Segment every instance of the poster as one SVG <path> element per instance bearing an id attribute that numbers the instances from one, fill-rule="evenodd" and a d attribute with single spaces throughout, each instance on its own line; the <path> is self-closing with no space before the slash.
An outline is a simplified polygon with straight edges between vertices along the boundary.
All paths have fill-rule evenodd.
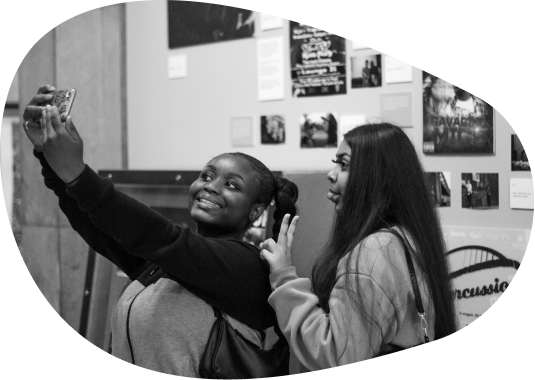
<path id="1" fill-rule="evenodd" d="M 494 137 L 493 108 L 481 99 L 429 73 L 423 72 L 423 153 L 434 154 L 494 153 Z"/>
<path id="2" fill-rule="evenodd" d="M 450 276 L 453 286 L 455 305 L 460 327 L 464 327 L 475 320 L 490 308 L 506 290 L 521 264 L 522 259 L 526 250 L 531 230 L 443 226 L 444 239 L 448 250 L 446 254 L 450 267 Z"/>
<path id="3" fill-rule="evenodd" d="M 510 178 L 510 209 L 525 209 L 534 210 L 533 183 L 531 178 Z"/>
<path id="4" fill-rule="evenodd" d="M 290 21 L 290 61 L 292 84 L 292 93 L 294 97 L 303 97 L 327 95 L 346 94 L 346 64 L 345 39 L 321 30 L 292 21 Z"/>
<path id="5" fill-rule="evenodd" d="M 280 100 L 284 98 L 283 58 L 283 39 L 280 35 L 279 37 L 260 39 L 257 42 L 258 97 L 260 101 Z"/>
<path id="6" fill-rule="evenodd" d="M 413 69 L 412 66 L 406 63 L 389 56 L 385 56 L 385 60 L 384 64 L 385 68 L 384 73 L 385 84 L 403 83 L 412 82 L 412 73 Z"/>
<path id="7" fill-rule="evenodd" d="M 462 208 L 475 209 L 495 209 L 499 208 L 499 177 L 498 173 L 462 173 Z"/>
<path id="8" fill-rule="evenodd" d="M 301 137 L 301 142 L 300 144 L 301 148 L 330 148 L 328 147 L 336 148 L 338 141 L 338 123 L 336 117 L 331 113 L 312 113 L 302 115 L 300 119 Z"/>
<path id="9" fill-rule="evenodd" d="M 400 127 L 413 127 L 412 104 L 412 92 L 401 92 L 399 93 L 385 93 L 381 94 L 381 116 L 383 121 L 392 123 Z"/>
<path id="10" fill-rule="evenodd" d="M 451 207 L 451 172 L 425 172 L 425 178 L 426 182 L 431 199 L 435 207 Z"/>
<path id="11" fill-rule="evenodd" d="M 382 79 L 381 54 L 374 54 L 372 55 L 351 57 L 351 88 L 376 87 L 380 87 L 382 84 Z"/>
<path id="12" fill-rule="evenodd" d="M 168 41 L 170 49 L 216 42 L 234 40 L 253 36 L 255 30 L 254 25 L 254 12 L 249 10 L 215 4 L 207 3 L 184 1 L 168 1 Z"/>
<path id="13" fill-rule="evenodd" d="M 253 117 L 234 117 L 230 119 L 231 133 L 231 147 L 250 147 L 254 146 L 253 139 Z"/>
<path id="14" fill-rule="evenodd" d="M 280 115 L 271 115 L 267 116 L 261 116 L 260 124 L 261 128 L 261 144 L 281 144 L 285 142 L 285 123 L 284 116 Z"/>
<path id="15" fill-rule="evenodd" d="M 511 171 L 530 171 L 530 166 L 527 155 L 520 140 L 516 134 L 512 134 L 511 137 Z"/>

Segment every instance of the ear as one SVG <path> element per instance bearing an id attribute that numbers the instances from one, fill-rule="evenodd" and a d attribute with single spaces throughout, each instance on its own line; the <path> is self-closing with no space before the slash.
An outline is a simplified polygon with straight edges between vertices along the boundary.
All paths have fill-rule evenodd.
<path id="1" fill-rule="evenodd" d="M 250 223 L 253 223 L 262 215 L 266 208 L 266 206 L 262 204 L 257 204 L 252 207 L 249 217 Z"/>

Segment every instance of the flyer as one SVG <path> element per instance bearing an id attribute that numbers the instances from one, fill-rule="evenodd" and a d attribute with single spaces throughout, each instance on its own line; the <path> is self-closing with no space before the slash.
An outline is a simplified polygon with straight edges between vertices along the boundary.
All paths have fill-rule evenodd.
<path id="1" fill-rule="evenodd" d="M 290 60 L 292 84 L 292 93 L 294 97 L 303 97 L 342 94 L 346 94 L 346 42 L 344 38 L 329 33 L 291 20 L 290 25 Z"/>

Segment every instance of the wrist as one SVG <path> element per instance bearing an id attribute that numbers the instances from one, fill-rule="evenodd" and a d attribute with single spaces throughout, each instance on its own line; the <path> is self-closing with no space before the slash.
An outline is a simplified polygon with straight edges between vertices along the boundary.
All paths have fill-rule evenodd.
<path id="1" fill-rule="evenodd" d="M 85 164 L 82 164 L 82 165 L 73 170 L 69 173 L 65 175 L 61 178 L 68 186 L 73 184 L 80 178 L 83 173 L 85 169 Z"/>

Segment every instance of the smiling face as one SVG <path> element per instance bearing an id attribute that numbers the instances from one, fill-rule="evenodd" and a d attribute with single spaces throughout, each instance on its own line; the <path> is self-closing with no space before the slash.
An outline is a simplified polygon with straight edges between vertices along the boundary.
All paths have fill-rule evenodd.
<path id="1" fill-rule="evenodd" d="M 239 238 L 251 222 L 255 220 L 263 211 L 263 206 L 255 203 L 258 190 L 257 180 L 250 164 L 244 159 L 228 154 L 224 154 L 211 160 L 202 171 L 199 177 L 191 186 L 189 190 L 189 207 L 191 216 L 197 223 L 200 232 L 203 236 L 218 237 L 230 237 Z"/>
<path id="2" fill-rule="evenodd" d="M 343 140 L 338 149 L 335 160 L 332 160 L 335 164 L 334 168 L 328 173 L 328 179 L 331 184 L 327 196 L 334 204 L 336 213 L 340 211 L 342 207 L 342 203 L 344 196 L 349 173 L 349 166 L 351 155 L 351 149 L 347 142 Z"/>

